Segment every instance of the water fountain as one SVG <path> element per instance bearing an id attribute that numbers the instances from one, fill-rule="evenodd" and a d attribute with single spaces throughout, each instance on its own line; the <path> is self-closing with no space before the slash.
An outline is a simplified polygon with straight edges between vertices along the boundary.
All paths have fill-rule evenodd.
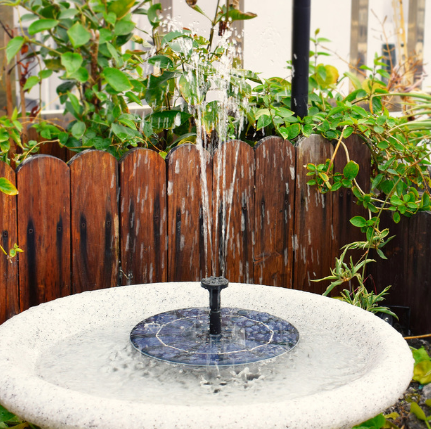
<path id="1" fill-rule="evenodd" d="M 202 428 L 231 428 L 347 429 L 377 414 L 397 401 L 411 380 L 413 361 L 410 351 L 402 337 L 386 323 L 372 314 L 337 300 L 295 290 L 248 284 L 228 284 L 225 280 L 209 278 L 201 285 L 210 292 L 210 309 L 206 308 L 207 294 L 198 283 L 164 283 L 128 286 L 81 293 L 31 308 L 0 326 L 0 403 L 13 412 L 45 429 Z M 226 258 L 229 237 L 229 218 L 233 187 L 226 190 L 223 182 L 217 192 L 221 192 L 223 229 L 221 253 Z M 213 225 L 210 216 L 204 216 L 205 239 L 211 241 Z M 202 210 L 207 215 L 209 197 L 204 191 Z M 197 147 L 203 153 L 203 142 L 198 134 Z M 220 308 L 220 289 L 223 289 L 223 307 Z M 199 77 L 199 62 L 197 57 L 195 67 Z M 201 116 L 196 111 L 198 130 Z"/>

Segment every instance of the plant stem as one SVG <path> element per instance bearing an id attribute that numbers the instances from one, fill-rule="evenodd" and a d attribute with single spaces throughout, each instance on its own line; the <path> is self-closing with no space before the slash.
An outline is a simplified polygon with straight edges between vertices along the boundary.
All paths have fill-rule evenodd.
<path id="1" fill-rule="evenodd" d="M 214 30 L 215 26 L 217 23 L 217 18 L 220 0 L 217 0 L 217 2 L 215 14 L 214 19 L 211 24 L 212 24 L 211 27 L 209 41 L 208 47 L 208 51 L 210 51 L 212 46 L 212 43 L 214 35 Z"/>

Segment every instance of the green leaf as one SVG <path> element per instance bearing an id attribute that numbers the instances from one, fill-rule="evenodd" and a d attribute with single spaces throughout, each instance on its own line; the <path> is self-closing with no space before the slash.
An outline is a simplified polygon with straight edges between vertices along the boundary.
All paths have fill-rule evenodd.
<path id="1" fill-rule="evenodd" d="M 428 354 L 424 347 L 422 346 L 421 348 L 417 349 L 412 348 L 412 354 L 416 364 L 422 362 L 422 361 L 431 360 L 431 358 Z"/>
<path id="2" fill-rule="evenodd" d="M 350 180 L 354 179 L 358 175 L 359 169 L 359 165 L 354 161 L 349 161 L 346 165 L 343 170 L 343 173 L 346 179 Z"/>
<path id="3" fill-rule="evenodd" d="M 147 122 L 144 122 L 143 128 L 142 130 L 144 135 L 148 138 L 150 138 L 153 133 L 153 128 L 151 123 L 146 121 Z"/>
<path id="4" fill-rule="evenodd" d="M 74 73 L 80 68 L 83 61 L 83 58 L 79 53 L 67 52 L 61 55 L 61 63 L 65 68 L 67 72 L 69 75 Z"/>
<path id="5" fill-rule="evenodd" d="M 261 115 L 258 119 L 256 129 L 258 131 L 263 128 L 271 124 L 272 122 L 272 120 L 270 116 L 268 115 Z"/>
<path id="6" fill-rule="evenodd" d="M 3 177 L 0 177 L 0 191 L 3 193 L 11 196 L 16 195 L 18 194 L 18 190 L 16 188 L 10 181 Z"/>
<path id="7" fill-rule="evenodd" d="M 38 18 L 37 15 L 30 13 L 29 14 L 25 14 L 21 16 L 21 21 L 24 22 L 30 21 Z"/>
<path id="8" fill-rule="evenodd" d="M 351 219 L 350 218 L 350 223 L 355 226 L 358 227 L 363 227 L 367 225 L 367 223 L 366 219 L 361 216 L 356 216 Z"/>
<path id="9" fill-rule="evenodd" d="M 102 150 L 106 150 L 111 144 L 111 140 L 106 138 L 99 137 L 95 137 L 91 139 L 90 138 L 87 142 L 87 145 L 91 145 L 96 148 L 94 149 Z"/>
<path id="10" fill-rule="evenodd" d="M 347 138 L 353 133 L 354 129 L 353 127 L 346 127 L 346 128 L 343 132 L 343 137 L 346 138 Z"/>
<path id="11" fill-rule="evenodd" d="M 426 384 L 431 383 L 431 360 L 424 360 L 415 365 L 414 370 L 413 380 L 417 381 L 422 384 Z"/>
<path id="12" fill-rule="evenodd" d="M 416 402 L 412 402 L 410 405 L 410 411 L 420 420 L 425 421 L 427 420 L 426 416 L 424 412 Z M 413 378 L 414 380 L 416 379 L 414 378 Z"/>
<path id="13" fill-rule="evenodd" d="M 107 13 L 109 14 L 104 14 L 104 19 L 105 17 L 106 22 L 112 25 L 115 25 L 117 18 L 116 14 L 112 12 Z"/>
<path id="14" fill-rule="evenodd" d="M 361 89 L 362 87 L 361 81 L 359 79 L 356 75 L 350 72 L 345 72 L 344 75 L 345 76 L 349 78 L 353 85 L 356 90 Z"/>
<path id="15" fill-rule="evenodd" d="M 78 10 L 76 9 L 70 8 L 72 9 L 68 9 L 62 10 L 58 18 L 59 18 L 59 20 L 65 19 L 69 19 L 73 18 L 78 14 Z"/>
<path id="16" fill-rule="evenodd" d="M 10 62 L 20 50 L 24 43 L 25 39 L 21 36 L 14 37 L 16 38 L 11 39 L 7 45 L 6 52 L 7 63 L 11 63 Z"/>
<path id="17" fill-rule="evenodd" d="M 153 65 L 159 68 L 165 69 L 171 67 L 173 67 L 173 63 L 172 59 L 167 56 L 163 55 L 155 55 L 148 60 L 148 63 Z"/>
<path id="18" fill-rule="evenodd" d="M 88 81 L 89 77 L 89 73 L 87 69 L 83 67 L 80 67 L 77 71 L 69 76 L 69 77 L 77 80 L 82 83 L 84 83 Z"/>
<path id="19" fill-rule="evenodd" d="M 113 132 L 120 140 L 124 140 L 128 138 L 140 137 L 141 136 L 139 132 L 135 130 L 133 130 L 129 128 L 117 123 L 113 123 L 111 126 L 112 133 Z"/>
<path id="20" fill-rule="evenodd" d="M 291 140 L 295 138 L 300 134 L 301 130 L 300 124 L 293 124 L 288 127 L 287 127 L 289 134 L 288 133 L 289 139 L 290 140 Z"/>
<path id="21" fill-rule="evenodd" d="M 177 31 L 173 31 L 168 33 L 163 37 L 162 41 L 162 45 L 172 41 L 173 40 L 177 38 L 186 36 L 185 32 Z"/>
<path id="22" fill-rule="evenodd" d="M 135 27 L 135 23 L 131 21 L 127 20 L 121 20 L 116 23 L 114 30 L 114 35 L 117 36 L 123 35 L 127 35 L 131 33 Z"/>
<path id="23" fill-rule="evenodd" d="M 30 76 L 27 80 L 23 88 L 24 91 L 29 90 L 33 87 L 40 82 L 40 78 L 37 76 Z"/>
<path id="24" fill-rule="evenodd" d="M 148 19 L 153 26 L 158 26 L 159 22 L 159 17 L 158 19 L 157 11 L 161 11 L 162 9 L 161 5 L 160 3 L 156 3 L 148 9 L 148 14 L 147 12 Z"/>
<path id="25" fill-rule="evenodd" d="M 393 195 L 390 200 L 391 204 L 395 206 L 400 206 L 404 205 L 404 201 L 400 199 L 397 195 Z"/>
<path id="26" fill-rule="evenodd" d="M 49 30 L 55 27 L 59 24 L 59 20 L 49 19 L 39 19 L 31 24 L 28 29 L 28 31 L 29 35 L 33 35 L 39 32 Z"/>
<path id="27" fill-rule="evenodd" d="M 5 422 L 9 421 L 15 417 L 15 415 L 7 410 L 2 406 L 0 404 L 0 422 Z M 0 178 L 0 182 L 2 178 Z M 7 427 L 6 425 L 5 427 Z"/>
<path id="28" fill-rule="evenodd" d="M 110 13 L 114 13 L 118 19 L 122 19 L 130 10 L 134 4 L 136 0 L 117 0 L 113 2 L 108 6 L 108 12 Z"/>
<path id="29" fill-rule="evenodd" d="M 377 144 L 377 147 L 382 150 L 387 149 L 389 147 L 389 143 L 386 141 L 382 141 Z"/>
<path id="30" fill-rule="evenodd" d="M 289 137 L 289 132 L 287 128 L 285 127 L 279 127 L 278 130 L 279 134 L 280 133 L 283 138 L 283 139 L 287 140 Z"/>
<path id="31" fill-rule="evenodd" d="M 103 74 L 108 83 L 115 91 L 119 92 L 128 91 L 133 87 L 129 80 L 128 76 L 120 70 L 113 68 L 107 68 L 103 70 Z"/>
<path id="32" fill-rule="evenodd" d="M 72 126 L 71 130 L 72 136 L 78 139 L 79 139 L 84 135 L 86 128 L 86 126 L 84 122 L 78 121 Z"/>
<path id="33" fill-rule="evenodd" d="M 50 70 L 44 69 L 46 70 L 42 70 L 38 73 L 41 80 L 44 79 L 48 78 L 52 75 L 53 71 L 51 70 Z"/>
<path id="34" fill-rule="evenodd" d="M 129 101 L 134 102 L 135 102 L 140 105 L 142 105 L 142 103 L 140 99 L 134 93 L 130 91 L 129 91 L 125 93 L 125 96 L 128 97 Z"/>
<path id="35" fill-rule="evenodd" d="M 353 429 L 365 428 L 374 429 L 379 429 L 383 428 L 386 422 L 386 420 L 382 413 L 380 414 L 375 417 L 364 422 L 359 425 L 353 427 Z"/>
<path id="36" fill-rule="evenodd" d="M 252 19 L 258 16 L 256 14 L 249 12 L 243 12 L 239 10 L 232 7 L 231 8 L 228 12 L 228 19 L 233 20 L 231 21 L 246 20 Z M 226 16 L 226 12 L 224 12 L 223 16 Z"/>
<path id="37" fill-rule="evenodd" d="M 100 45 L 111 40 L 113 36 L 112 31 L 111 31 L 106 28 L 102 28 L 99 32 L 99 43 Z"/>
<path id="38" fill-rule="evenodd" d="M 73 47 L 76 48 L 85 45 L 90 39 L 91 38 L 91 34 L 80 22 L 76 22 L 67 32 L 68 35 Z"/>

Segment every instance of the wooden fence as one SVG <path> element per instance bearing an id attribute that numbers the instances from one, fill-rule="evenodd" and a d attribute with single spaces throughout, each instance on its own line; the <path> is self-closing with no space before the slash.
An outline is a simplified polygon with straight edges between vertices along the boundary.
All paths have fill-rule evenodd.
<path id="1" fill-rule="evenodd" d="M 182 145 L 171 152 L 165 162 L 156 152 L 145 149 L 133 149 L 119 162 L 107 152 L 87 151 L 76 155 L 67 163 L 52 156 L 38 155 L 24 162 L 15 172 L 4 163 L 0 163 L 0 174 L 16 184 L 20 194 L 16 197 L 0 196 L 2 244 L 7 250 L 16 243 L 25 251 L 10 263 L 0 257 L 0 322 L 29 307 L 53 299 L 75 293 L 120 285 L 170 281 L 196 281 L 208 275 L 224 273 L 231 282 L 255 283 L 286 287 L 319 293 L 326 289 L 327 283 L 315 283 L 310 280 L 328 275 L 341 246 L 361 238 L 360 231 L 350 226 L 349 218 L 366 213 L 354 203 L 350 190 L 343 189 L 331 194 L 322 195 L 308 186 L 305 166 L 308 162 L 321 163 L 332 156 L 333 145 L 319 136 L 312 136 L 294 147 L 288 142 L 276 137 L 264 138 L 253 148 L 243 142 L 233 141 L 225 144 L 212 156 L 207 152 L 202 160 L 195 145 Z M 359 162 L 361 186 L 367 187 L 370 165 L 368 151 L 357 137 L 351 136 L 347 142 L 352 158 Z M 345 160 L 337 156 L 336 167 L 342 168 Z M 382 277 L 382 288 L 387 284 Z"/>

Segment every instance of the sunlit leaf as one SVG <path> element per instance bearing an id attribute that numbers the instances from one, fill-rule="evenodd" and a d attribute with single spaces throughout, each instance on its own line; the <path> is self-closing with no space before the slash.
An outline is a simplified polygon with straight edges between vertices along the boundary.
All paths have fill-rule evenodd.
<path id="1" fill-rule="evenodd" d="M 18 191 L 14 185 L 7 179 L 3 177 L 0 177 L 0 192 L 13 196 L 18 194 Z"/>

